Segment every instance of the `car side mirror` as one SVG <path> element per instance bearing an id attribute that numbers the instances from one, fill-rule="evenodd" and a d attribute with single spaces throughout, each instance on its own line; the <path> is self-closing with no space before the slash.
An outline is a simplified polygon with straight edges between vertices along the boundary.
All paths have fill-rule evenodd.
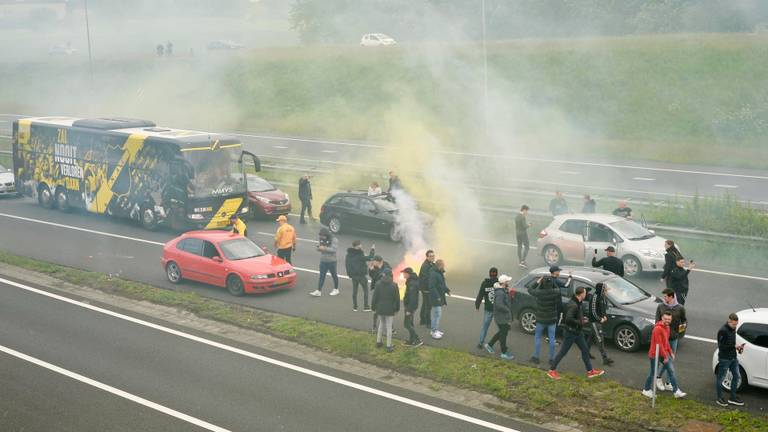
<path id="1" fill-rule="evenodd" d="M 612 238 L 611 242 L 614 246 L 615 245 L 619 242 L 618 241 L 615 237 L 613 238 Z"/>
<path id="2" fill-rule="evenodd" d="M 213 256 L 211 259 L 216 262 L 221 263 L 223 262 L 223 260 L 220 256 L 216 255 L 218 256 Z"/>

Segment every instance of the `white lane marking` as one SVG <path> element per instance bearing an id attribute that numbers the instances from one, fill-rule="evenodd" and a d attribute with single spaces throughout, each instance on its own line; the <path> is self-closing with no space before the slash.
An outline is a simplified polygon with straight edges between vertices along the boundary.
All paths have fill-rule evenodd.
<path id="1" fill-rule="evenodd" d="M 79 374 L 4 346 L 0 345 L 0 351 L 12 356 L 52 371 L 91 386 L 152 409 L 208 430 L 218 432 L 230 432 L 229 430 L 215 425 L 143 398 Z"/>
<path id="2" fill-rule="evenodd" d="M 337 153 L 337 151 L 335 150 L 323 150 L 320 152 L 324 153 L 328 153 L 332 154 L 333 153 Z"/>
<path id="3" fill-rule="evenodd" d="M 734 189 L 740 187 L 736 185 L 722 184 L 715 184 L 712 186 L 720 188 Z"/>
<path id="4" fill-rule="evenodd" d="M 273 146 L 273 148 L 278 149 L 287 149 L 290 147 L 284 146 Z"/>
<path id="5" fill-rule="evenodd" d="M 12 136 L 0 135 L 0 138 L 6 138 L 10 139 L 11 137 Z"/>
<path id="6" fill-rule="evenodd" d="M 241 136 L 254 138 L 265 139 L 280 140 L 302 142 L 307 142 L 325 144 L 348 146 L 356 147 L 375 148 L 385 148 L 381 145 L 348 142 L 327 140 L 313 139 L 291 137 L 273 136 L 267 135 L 249 134 L 234 132 L 228 132 L 229 135 Z"/>
<path id="7" fill-rule="evenodd" d="M 499 425 L 452 411 L 374 388 L 286 362 L 190 334 L 109 310 L 88 304 L 59 295 L 1 278 L 0 282 L 34 293 L 61 301 L 76 306 L 153 329 L 189 340 L 256 360 L 293 371 L 375 395 L 429 411 L 489 429 L 505 432 L 522 432 L 517 430 Z M 225 431 L 224 429 L 210 429 L 214 430 Z"/>
<path id="8" fill-rule="evenodd" d="M 634 177 L 631 179 L 639 181 L 655 181 L 655 179 L 654 178 L 642 177 Z"/>
<path id="9" fill-rule="evenodd" d="M 560 171 L 561 174 L 572 175 L 578 175 L 581 173 L 574 171 L 567 171 L 563 170 L 565 171 Z"/>
<path id="10" fill-rule="evenodd" d="M 688 335 L 684 336 L 685 339 L 690 339 L 704 342 L 712 344 L 717 344 L 717 340 Z"/>

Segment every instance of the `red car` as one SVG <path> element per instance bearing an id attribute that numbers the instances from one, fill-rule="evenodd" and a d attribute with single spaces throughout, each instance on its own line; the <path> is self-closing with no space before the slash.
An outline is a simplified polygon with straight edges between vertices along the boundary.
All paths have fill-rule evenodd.
<path id="1" fill-rule="evenodd" d="M 255 175 L 249 174 L 247 176 L 249 207 L 249 212 L 252 218 L 261 217 L 269 217 L 283 215 L 287 215 L 291 210 L 290 200 L 288 195 L 274 186 L 266 180 Z"/>
<path id="2" fill-rule="evenodd" d="M 192 280 L 225 288 L 233 295 L 240 296 L 246 293 L 262 293 L 291 288 L 295 285 L 297 276 L 292 266 L 282 259 L 265 252 L 250 239 L 227 231 L 190 231 L 172 240 L 165 244 L 161 261 L 169 281 L 175 284 L 184 279 Z"/>

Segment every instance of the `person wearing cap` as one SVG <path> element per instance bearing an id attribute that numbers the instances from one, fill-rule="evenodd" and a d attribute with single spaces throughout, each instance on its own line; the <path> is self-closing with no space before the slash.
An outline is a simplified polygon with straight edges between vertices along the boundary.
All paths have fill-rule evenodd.
<path id="1" fill-rule="evenodd" d="M 237 215 L 237 213 L 233 213 L 230 218 L 229 223 L 233 233 L 242 235 L 247 237 L 247 229 L 246 225 Z"/>
<path id="2" fill-rule="evenodd" d="M 616 252 L 615 248 L 612 246 L 608 246 L 605 250 L 607 256 L 597 261 L 597 250 L 595 249 L 592 261 L 592 267 L 601 267 L 604 269 L 622 277 L 624 276 L 624 266 L 623 261 L 615 256 Z"/>
<path id="3" fill-rule="evenodd" d="M 530 249 L 530 241 L 529 243 L 528 229 L 533 225 L 527 221 L 527 216 L 530 208 L 526 205 L 522 205 L 520 211 L 515 219 L 515 226 L 517 245 L 517 250 L 519 262 L 519 266 L 523 268 L 527 268 L 526 258 Z"/>
<path id="4" fill-rule="evenodd" d="M 561 288 L 566 288 L 571 284 L 572 280 L 571 276 L 564 282 L 559 279 L 561 269 L 557 266 L 553 266 L 549 268 L 550 276 L 542 276 L 530 290 L 530 294 L 536 298 L 536 323 L 534 335 L 534 353 L 530 360 L 533 364 L 539 364 L 539 358 L 541 350 L 541 344 L 544 330 L 546 330 L 548 339 L 549 349 L 549 354 L 548 359 L 550 364 L 554 359 L 555 355 L 556 333 L 558 321 L 562 310 L 562 299 Z"/>
<path id="5" fill-rule="evenodd" d="M 411 267 L 406 267 L 401 273 L 405 275 L 406 279 L 406 287 L 403 299 L 403 306 L 405 311 L 404 326 L 409 331 L 409 338 L 406 344 L 415 347 L 421 346 L 423 342 L 415 331 L 414 326 L 414 313 L 418 310 L 419 302 L 419 277 Z"/>
<path id="6" fill-rule="evenodd" d="M 494 285 L 498 280 L 498 271 L 496 267 L 491 267 L 489 270 L 489 277 L 484 279 L 481 283 L 475 302 L 476 311 L 480 309 L 480 305 L 484 303 L 484 309 L 483 320 L 479 339 L 477 347 L 479 349 L 484 349 L 485 341 L 490 324 L 493 319 L 493 310 L 494 312 L 493 299 Z"/>
<path id="7" fill-rule="evenodd" d="M 277 256 L 285 260 L 287 262 L 292 264 L 291 259 L 292 251 L 295 251 L 296 247 L 296 235 L 294 227 L 287 222 L 287 217 L 284 215 L 280 215 L 276 221 L 279 226 L 275 234 L 274 246 L 277 251 Z"/>
<path id="8" fill-rule="evenodd" d="M 493 317 L 498 327 L 498 331 L 484 347 L 491 354 L 495 353 L 493 347 L 497 341 L 500 343 L 501 353 L 500 357 L 504 360 L 511 360 L 515 357 L 508 352 L 507 343 L 507 335 L 510 329 L 512 320 L 511 303 L 508 284 L 512 279 L 510 276 L 502 274 L 494 285 L 493 298 Z"/>

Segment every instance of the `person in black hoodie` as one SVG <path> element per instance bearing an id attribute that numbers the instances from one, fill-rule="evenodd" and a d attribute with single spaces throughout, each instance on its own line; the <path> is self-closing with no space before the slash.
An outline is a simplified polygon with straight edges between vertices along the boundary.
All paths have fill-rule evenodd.
<path id="1" fill-rule="evenodd" d="M 430 290 L 430 303 L 432 307 L 430 325 L 432 338 L 437 339 L 441 339 L 444 334 L 439 328 L 440 321 L 442 314 L 442 308 L 447 304 L 446 299 L 446 295 L 450 295 L 450 291 L 446 284 L 445 273 L 445 265 L 443 260 L 440 259 L 435 262 L 435 269 L 431 271 L 429 284 Z"/>
<path id="2" fill-rule="evenodd" d="M 668 277 L 670 281 L 670 288 L 674 291 L 678 301 L 681 305 L 685 305 L 686 300 L 689 290 L 689 281 L 688 276 L 691 270 L 695 268 L 695 263 L 691 260 L 687 269 L 685 267 L 685 258 L 681 256 L 677 259 L 675 268 L 670 273 Z"/>
<path id="3" fill-rule="evenodd" d="M 741 378 L 737 353 L 742 353 L 745 346 L 745 344 L 736 345 L 736 330 L 739 319 L 736 313 L 730 313 L 728 320 L 719 330 L 717 334 L 718 354 L 718 364 L 716 370 L 717 371 L 715 384 L 717 397 L 716 403 L 721 406 L 726 406 L 730 404 L 738 406 L 743 406 L 744 402 L 737 396 L 736 392 L 740 384 Z M 732 379 L 730 387 L 730 398 L 726 401 L 722 394 L 722 384 L 727 371 L 731 371 Z"/>
<path id="4" fill-rule="evenodd" d="M 416 347 L 421 346 L 423 343 L 415 331 L 413 318 L 414 314 L 418 309 L 419 301 L 419 277 L 411 267 L 407 267 L 401 272 L 406 275 L 406 288 L 403 299 L 403 306 L 405 311 L 404 322 L 404 327 L 409 331 L 409 339 L 405 344 Z"/>
<path id="5" fill-rule="evenodd" d="M 392 279 L 391 273 L 382 273 L 377 281 L 377 285 L 372 297 L 372 307 L 378 317 L 378 325 L 376 341 L 376 346 L 379 348 L 383 346 L 382 341 L 382 333 L 386 328 L 386 348 L 388 353 L 393 351 L 392 339 L 394 315 L 399 311 L 400 307 L 399 289 L 397 285 Z"/>
<path id="6" fill-rule="evenodd" d="M 564 326 L 564 340 L 560 350 L 551 365 L 547 375 L 551 378 L 557 380 L 561 378 L 556 370 L 559 363 L 568 352 L 574 343 L 578 346 L 581 352 L 581 357 L 587 371 L 587 378 L 593 378 L 604 374 L 604 371 L 593 368 L 589 356 L 589 349 L 583 335 L 583 326 L 589 321 L 583 316 L 582 303 L 585 298 L 586 294 L 584 287 L 577 287 L 570 301 L 565 309 L 563 320 Z"/>
<path id="7" fill-rule="evenodd" d="M 431 319 L 430 316 L 431 309 L 430 298 L 430 289 L 429 284 L 431 271 L 435 268 L 435 260 L 436 256 L 434 250 L 428 250 L 426 253 L 426 259 L 422 264 L 419 271 L 420 291 L 422 295 L 422 302 L 420 312 L 420 317 L 419 324 L 430 328 Z"/>
<path id="8" fill-rule="evenodd" d="M 671 281 L 669 277 L 672 270 L 676 267 L 676 263 L 678 259 L 682 257 L 682 255 L 675 245 L 673 240 L 665 240 L 665 247 L 666 251 L 664 256 L 665 258 L 665 263 L 663 268 L 663 272 L 661 276 L 661 280 L 665 283 L 667 288 L 671 288 Z"/>
<path id="9" fill-rule="evenodd" d="M 367 257 L 362 250 L 362 244 L 360 240 L 354 240 L 352 247 L 347 249 L 347 253 L 345 260 L 346 271 L 352 282 L 353 286 L 353 311 L 358 311 L 358 288 L 362 286 L 364 301 L 364 311 L 370 311 L 367 274 L 369 269 L 368 263 L 373 260 L 375 252 L 375 244 L 371 248 Z"/>
<path id="10" fill-rule="evenodd" d="M 371 268 L 369 271 L 369 275 L 371 279 L 371 291 L 374 292 L 380 281 L 386 277 L 393 280 L 393 273 L 391 265 L 380 256 L 376 255 L 373 259 Z M 372 331 L 375 332 L 378 324 L 378 317 L 374 308 Z"/>
<path id="11" fill-rule="evenodd" d="M 488 330 L 493 319 L 493 301 L 488 297 L 493 295 L 494 285 L 498 280 L 498 270 L 495 266 L 489 269 L 489 277 L 484 279 L 481 283 L 475 302 L 476 311 L 480 309 L 480 305 L 484 304 L 483 320 L 477 349 L 483 349 Z"/>
<path id="12" fill-rule="evenodd" d="M 591 333 L 588 342 L 588 347 L 596 343 L 602 356 L 603 364 L 607 365 L 611 365 L 615 362 L 609 358 L 605 349 L 604 336 L 602 326 L 607 320 L 607 308 L 608 306 L 606 296 L 608 289 L 603 283 L 597 283 L 595 287 L 595 292 L 588 295 L 588 316 L 591 328 Z M 594 357 L 590 353 L 590 358 Z"/>
<path id="13" fill-rule="evenodd" d="M 551 276 L 541 277 L 530 290 L 530 294 L 536 298 L 536 321 L 534 333 L 534 353 L 530 360 L 533 364 L 538 364 L 543 333 L 546 329 L 549 343 L 549 364 L 553 361 L 555 356 L 556 332 L 558 322 L 562 309 L 562 301 L 561 288 L 567 288 L 573 280 L 570 276 L 564 283 L 559 278 L 561 270 L 558 266 L 552 266 L 549 270 Z"/>

